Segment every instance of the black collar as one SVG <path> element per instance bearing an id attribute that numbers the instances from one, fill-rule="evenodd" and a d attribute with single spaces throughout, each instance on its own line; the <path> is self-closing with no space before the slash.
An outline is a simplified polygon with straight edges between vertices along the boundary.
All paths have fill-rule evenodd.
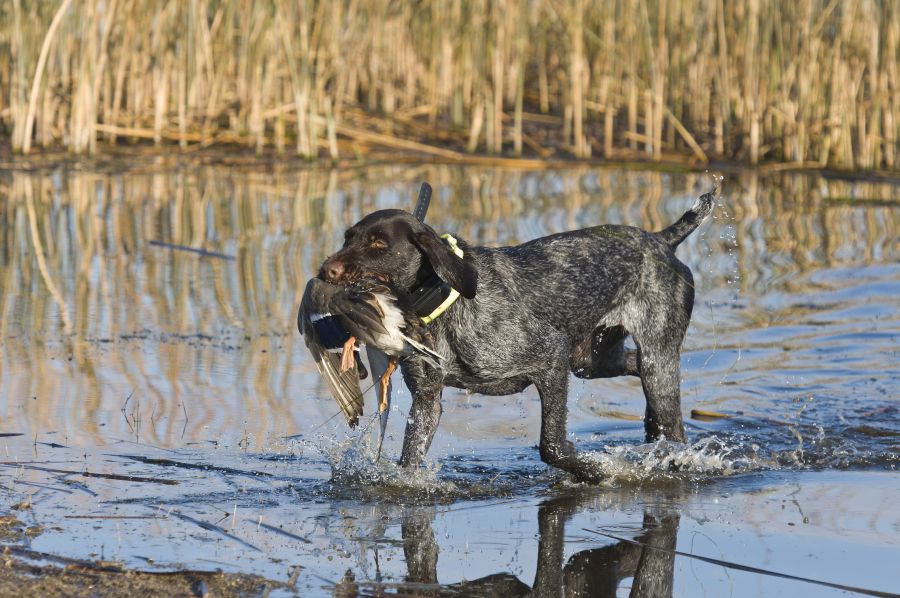
<path id="1" fill-rule="evenodd" d="M 434 272 L 429 269 L 425 275 L 421 276 L 415 287 L 408 293 L 407 297 L 414 312 L 421 318 L 426 318 L 432 315 L 447 299 L 452 292 L 452 288 L 438 277 Z"/>
<path id="2" fill-rule="evenodd" d="M 412 307 L 423 323 L 428 324 L 452 306 L 459 297 L 460 293 L 438 277 L 430 268 L 408 295 Z M 445 234 L 440 237 L 449 247 L 458 258 L 463 259 L 465 252 L 458 246 L 458 242 L 451 234 Z"/>

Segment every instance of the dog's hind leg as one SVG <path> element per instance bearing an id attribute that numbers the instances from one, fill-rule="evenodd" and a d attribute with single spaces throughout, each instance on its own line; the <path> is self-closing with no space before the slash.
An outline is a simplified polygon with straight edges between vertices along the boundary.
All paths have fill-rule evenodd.
<path id="1" fill-rule="evenodd" d="M 667 263 L 662 260 L 656 261 L 657 269 L 653 275 L 644 275 L 644 287 L 639 296 L 640 300 L 627 311 L 635 320 L 629 326 L 637 347 L 637 363 L 647 404 L 644 421 L 646 440 L 652 442 L 663 436 L 669 440 L 687 442 L 681 410 L 680 376 L 680 350 L 691 316 L 694 298 L 693 278 L 689 269 L 675 259 Z"/>
<path id="2" fill-rule="evenodd" d="M 606 378 L 628 375 L 639 376 L 636 351 L 626 349 L 624 343 L 628 333 L 623 326 L 599 326 L 591 333 L 589 337 L 574 347 L 570 359 L 570 366 L 573 373 L 576 377 L 587 379 Z"/>
<path id="3" fill-rule="evenodd" d="M 646 409 L 644 421 L 646 439 L 649 443 L 663 436 L 669 440 L 685 442 L 686 438 L 681 410 L 680 383 L 680 348 L 689 322 L 691 304 L 687 303 L 686 308 L 673 307 L 656 314 L 649 326 L 641 326 L 634 336 L 638 350 L 637 355 L 638 367 L 646 402 Z M 692 299 L 691 293 L 685 296 Z"/>
<path id="4" fill-rule="evenodd" d="M 644 344 L 639 346 L 638 357 L 642 385 L 647 402 L 644 421 L 646 441 L 651 442 L 663 436 L 669 440 L 685 442 L 686 438 L 681 410 L 680 387 L 680 357 L 677 345 L 673 347 L 657 346 Z"/>
<path id="5" fill-rule="evenodd" d="M 423 362 L 414 362 L 410 361 L 400 364 L 404 380 L 412 395 L 412 403 L 405 433 L 400 465 L 406 467 L 417 467 L 423 462 L 438 426 L 442 410 L 441 403 L 442 385 L 439 372 Z"/>

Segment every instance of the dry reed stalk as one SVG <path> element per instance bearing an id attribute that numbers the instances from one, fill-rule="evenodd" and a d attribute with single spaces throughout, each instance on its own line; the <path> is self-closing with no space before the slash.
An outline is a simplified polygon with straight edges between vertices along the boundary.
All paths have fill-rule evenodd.
<path id="1" fill-rule="evenodd" d="M 39 57 L 36 65 L 23 128 L 21 130 L 19 138 L 15 144 L 25 154 L 29 153 L 32 140 L 32 130 L 34 123 L 38 94 L 50 48 L 56 33 L 72 0 L 63 0 L 52 20 L 43 41 Z"/>
<path id="2" fill-rule="evenodd" d="M 585 112 L 584 103 L 584 81 L 585 77 L 584 68 L 584 43 L 582 30 L 583 26 L 585 7 L 585 0 L 572 0 L 572 7 L 569 25 L 572 46 L 570 57 L 570 70 L 569 77 L 571 84 L 571 89 L 573 124 L 573 152 L 577 158 L 589 158 L 589 146 L 584 136 L 584 116 Z"/>
<path id="3" fill-rule="evenodd" d="M 593 147 L 610 157 L 623 148 L 642 149 L 650 159 L 661 160 L 675 153 L 759 162 L 817 163 L 840 168 L 896 168 L 900 120 L 900 7 L 892 2 L 822 0 L 726 2 L 722 0 L 615 0 L 600 4 L 576 0 L 537 0 L 528 3 L 455 0 L 395 4 L 385 0 L 279 0 L 270 4 L 239 0 L 85 0 L 77 4 L 67 0 L 11 1 L 0 5 L 0 125 L 18 151 L 61 144 L 74 152 L 96 152 L 99 138 L 114 144 L 121 129 L 153 130 L 155 144 L 174 139 L 184 147 L 198 134 L 201 146 L 228 139 L 256 148 L 293 146 L 297 154 L 312 159 L 322 147 L 335 157 L 348 111 L 365 110 L 382 135 L 400 137 L 414 133 L 416 142 L 495 154 L 556 153 L 588 158 Z M 530 112 L 555 116 L 555 123 L 531 120 Z"/>

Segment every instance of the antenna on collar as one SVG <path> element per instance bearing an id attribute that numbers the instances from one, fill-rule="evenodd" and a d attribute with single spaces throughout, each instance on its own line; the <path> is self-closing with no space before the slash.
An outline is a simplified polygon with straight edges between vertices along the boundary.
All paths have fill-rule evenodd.
<path id="1" fill-rule="evenodd" d="M 432 195 L 432 188 L 428 182 L 422 182 L 418 195 L 417 202 L 413 212 L 414 217 L 421 222 L 424 222 L 430 203 Z"/>

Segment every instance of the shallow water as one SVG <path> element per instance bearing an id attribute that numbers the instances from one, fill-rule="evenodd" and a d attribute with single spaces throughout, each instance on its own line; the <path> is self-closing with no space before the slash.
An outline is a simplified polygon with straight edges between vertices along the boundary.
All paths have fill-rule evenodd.
<path id="1" fill-rule="evenodd" d="M 728 176 L 716 214 L 677 253 L 694 270 L 698 299 L 682 355 L 683 405 L 692 445 L 642 444 L 643 395 L 636 380 L 571 381 L 569 431 L 610 480 L 600 488 L 584 488 L 542 465 L 537 453 L 539 406 L 535 390 L 502 399 L 445 390 L 443 419 L 426 469 L 412 477 L 388 463 L 369 463 L 376 426 L 349 434 L 296 333 L 295 317 L 304 283 L 340 242 L 344 228 L 374 208 L 410 207 L 420 180 L 436 187 L 428 222 L 478 244 L 508 244 L 563 230 L 612 221 L 658 230 L 679 216 L 710 183 L 707 175 L 600 169 L 530 172 L 443 166 L 385 166 L 339 172 L 189 165 L 163 168 L 150 162 L 104 172 L 81 169 L 0 173 L 0 428 L 4 458 L 1 507 L 31 505 L 18 513 L 46 530 L 30 542 L 33 549 L 69 557 L 113 559 L 144 568 L 222 568 L 287 580 L 297 565 L 296 586 L 303 595 L 421 591 L 426 593 L 549 592 L 561 584 L 598 595 L 640 594 L 710 595 L 839 594 L 839 586 L 900 593 L 896 467 L 900 460 L 900 187 L 795 175 L 761 178 L 747 173 Z M 409 397 L 398 380 L 385 454 L 398 456 Z M 83 476 L 84 472 L 140 477 L 131 481 Z M 173 250 L 157 242 L 189 246 L 219 255 Z M 713 411 L 727 417 L 701 418 L 691 410 Z"/>

